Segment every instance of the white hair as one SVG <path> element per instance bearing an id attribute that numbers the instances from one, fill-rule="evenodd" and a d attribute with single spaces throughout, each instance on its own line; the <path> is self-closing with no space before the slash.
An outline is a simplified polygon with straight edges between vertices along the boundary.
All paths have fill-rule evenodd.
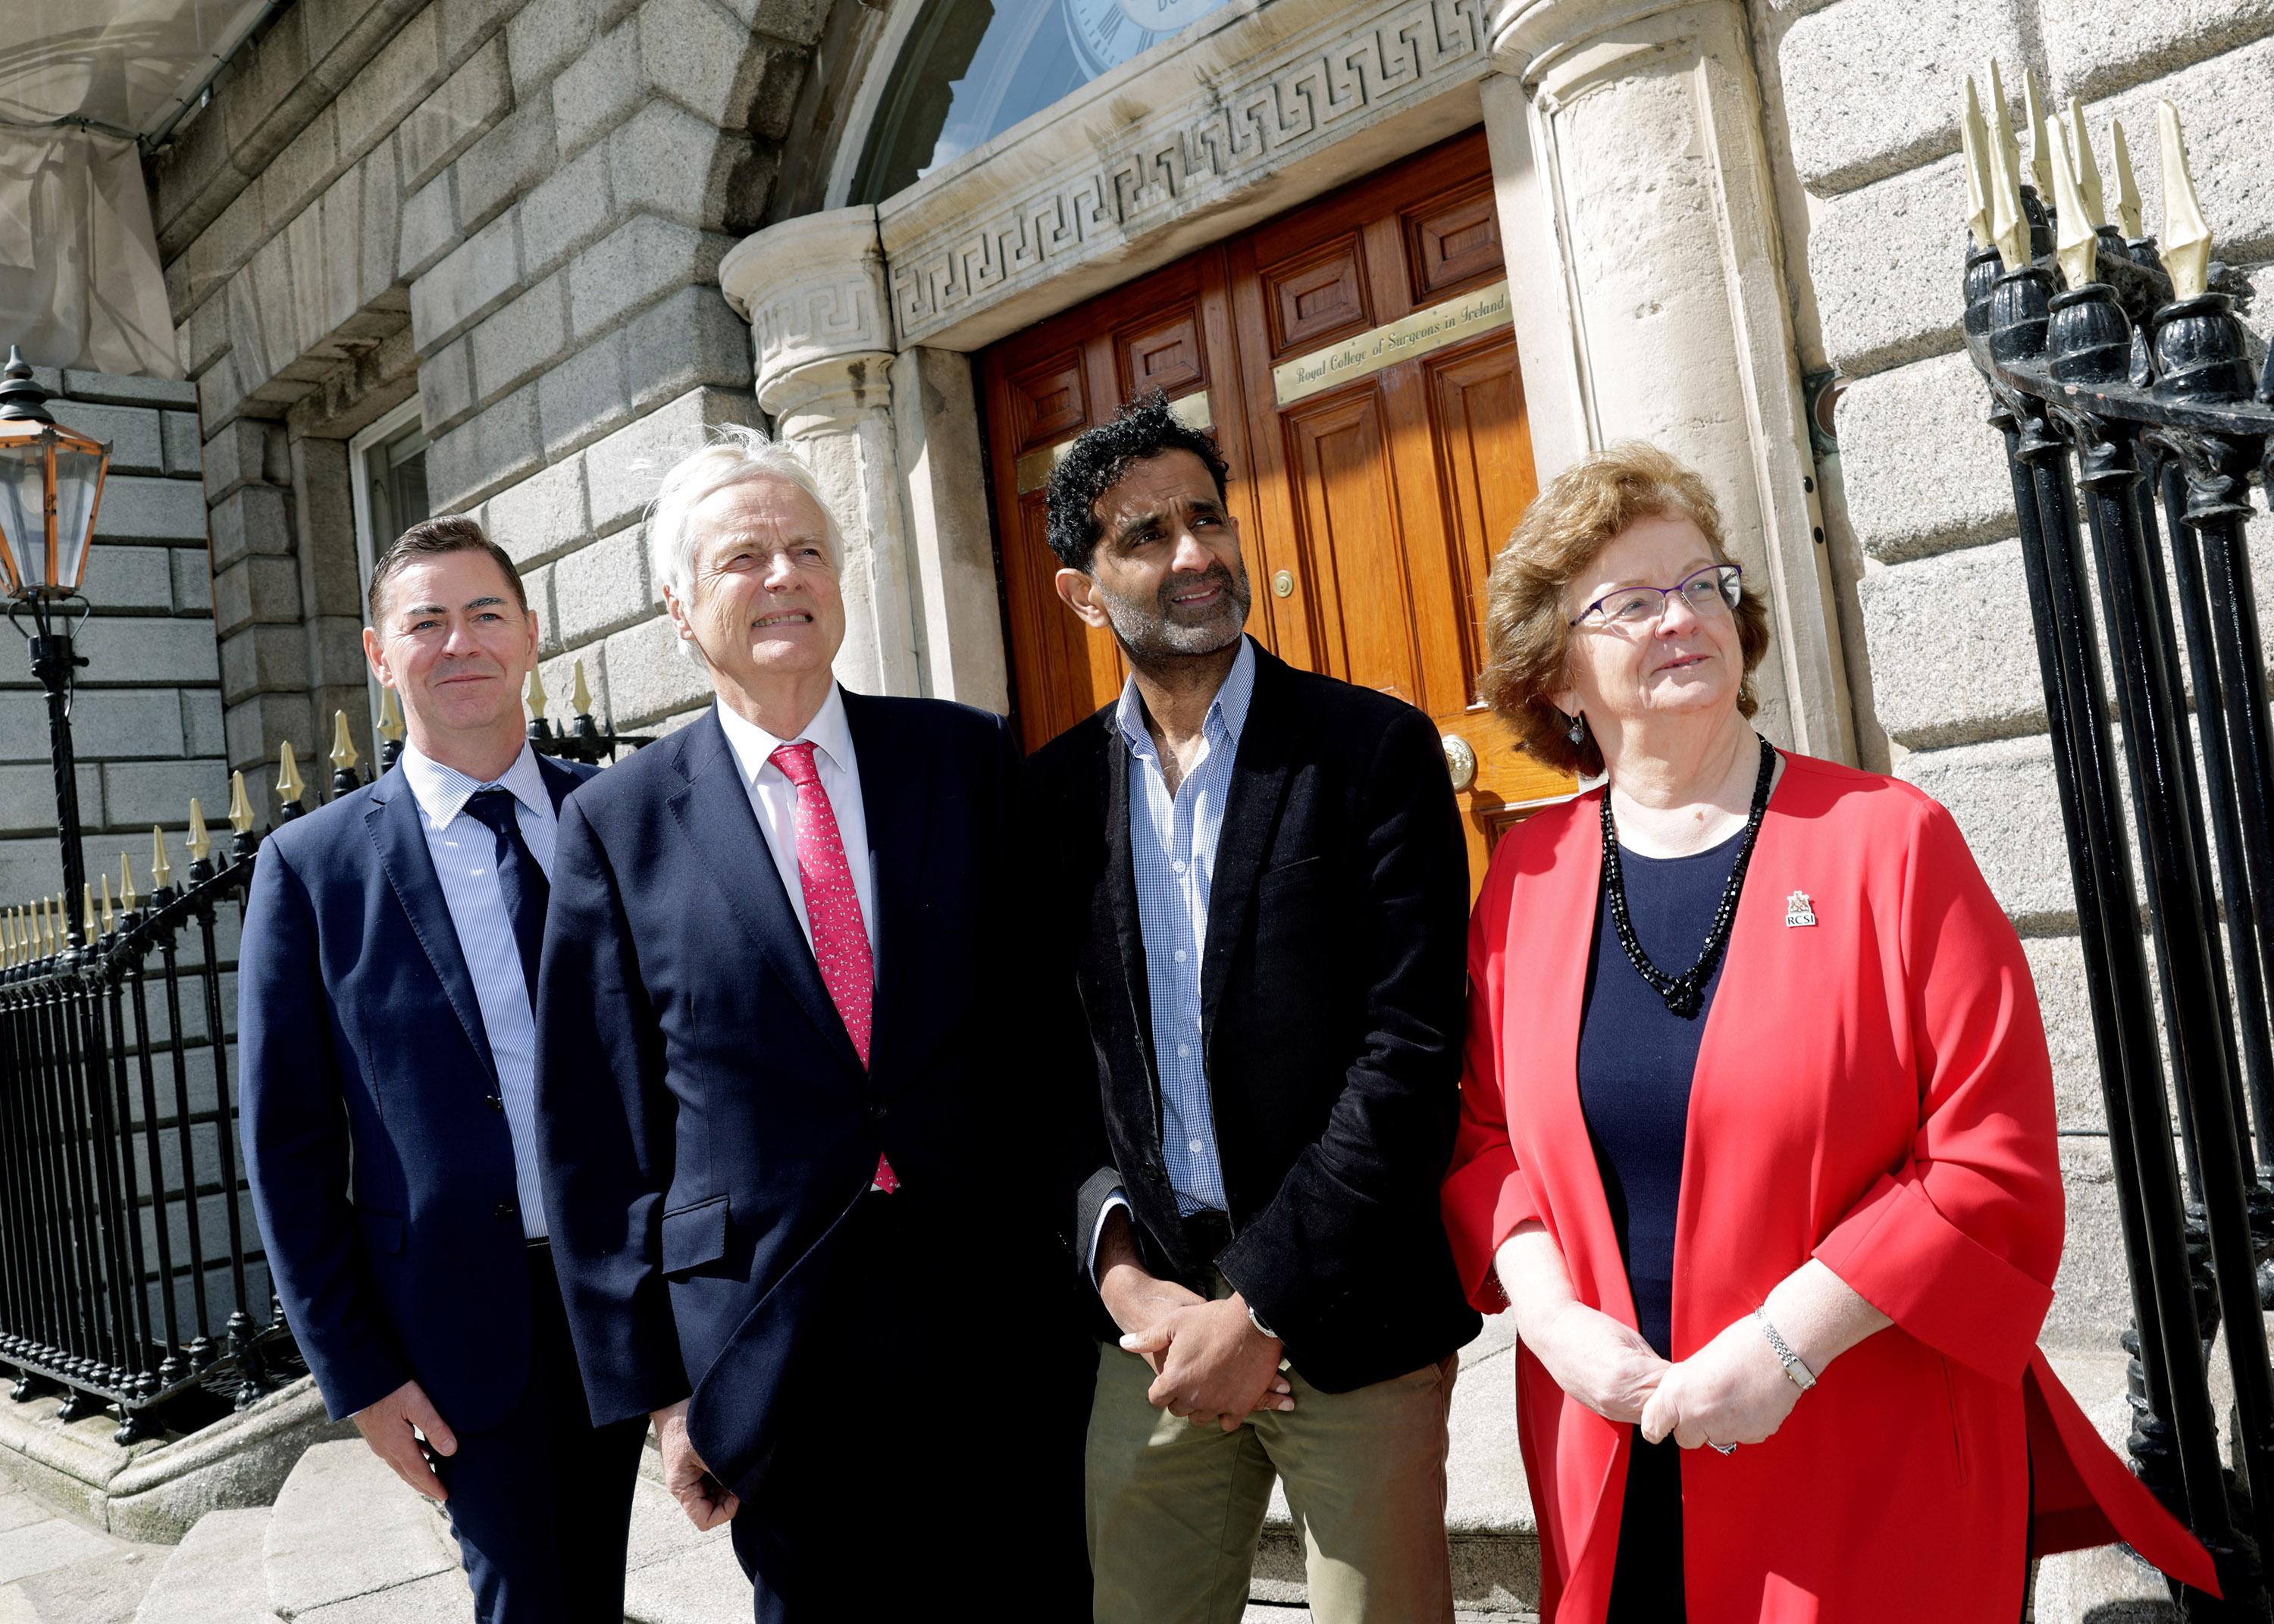
<path id="1" fill-rule="evenodd" d="M 841 566 L 845 551 L 839 519 L 812 471 L 794 450 L 757 429 L 736 424 L 714 425 L 710 443 L 675 463 L 664 474 L 646 512 L 646 538 L 652 576 L 659 590 L 666 588 L 683 604 L 688 602 L 698 538 L 692 518 L 694 510 L 711 496 L 730 486 L 758 478 L 778 478 L 794 485 L 809 496 L 824 516 L 832 560 Z M 679 644 L 681 652 L 701 658 L 698 647 L 682 638 Z"/>

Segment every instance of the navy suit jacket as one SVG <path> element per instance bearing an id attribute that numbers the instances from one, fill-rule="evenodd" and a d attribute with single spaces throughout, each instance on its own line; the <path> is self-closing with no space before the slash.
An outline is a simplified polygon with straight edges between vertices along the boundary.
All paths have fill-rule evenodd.
<path id="1" fill-rule="evenodd" d="M 984 1222 L 996 1260 L 1013 1268 L 1005 1214 L 1021 1179 L 1023 1056 L 999 948 L 1018 753 L 1003 718 L 948 702 L 844 695 L 861 778 L 877 917 L 870 1066 L 862 1067 L 794 913 L 715 710 L 611 770 L 568 804 L 560 833 L 541 980 L 538 1109 L 554 1254 L 595 1424 L 634 1417 L 690 1395 L 689 1436 L 716 1477 L 748 1495 L 760 1479 L 784 1370 L 860 1328 L 810 1324 L 803 1309 L 836 1255 L 825 1240 L 866 1191 L 882 1152 L 927 1225 L 965 1240 Z"/>
<path id="2" fill-rule="evenodd" d="M 415 1378 L 454 1428 L 478 1431 L 506 1420 L 521 1397 L 529 1364 L 530 1304 L 512 1144 L 476 996 L 407 780 L 398 770 L 275 831 L 261 846 L 246 907 L 239 961 L 239 1036 L 245 1147 L 254 1207 L 280 1302 L 333 1417 L 350 1416 Z M 538 757 L 556 810 L 598 769 Z"/>

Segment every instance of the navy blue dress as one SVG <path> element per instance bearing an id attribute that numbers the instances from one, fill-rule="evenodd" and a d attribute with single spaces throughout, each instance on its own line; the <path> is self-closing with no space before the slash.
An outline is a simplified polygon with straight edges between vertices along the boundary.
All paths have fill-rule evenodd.
<path id="1" fill-rule="evenodd" d="M 1608 893 L 1602 898 L 1591 957 L 1577 1055 L 1580 1100 L 1631 1289 L 1641 1333 L 1661 1357 L 1670 1358 L 1674 1247 L 1690 1092 L 1703 1031 L 1721 972 L 1717 965 L 1696 1019 L 1677 1017 L 1630 963 L 1615 931 Z M 1683 1618 L 1680 1450 L 1671 1437 L 1653 1447 L 1637 1434 L 1623 1506 L 1609 1624 Z M 1668 975 L 1681 974 L 1701 953 L 1743 838 L 1742 831 L 1707 851 L 1675 859 L 1653 859 L 1619 849 L 1630 922 L 1654 966 Z"/>

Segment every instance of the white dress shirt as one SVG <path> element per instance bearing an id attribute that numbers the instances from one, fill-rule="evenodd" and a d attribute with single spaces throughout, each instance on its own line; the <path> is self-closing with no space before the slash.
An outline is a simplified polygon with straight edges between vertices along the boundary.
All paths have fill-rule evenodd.
<path id="1" fill-rule="evenodd" d="M 550 880 L 559 820 L 534 752 L 526 743 L 506 773 L 486 783 L 426 757 L 406 741 L 398 763 L 419 809 L 426 843 L 471 979 L 496 1072 L 515 1160 L 518 1204 L 526 1237 L 546 1237 L 534 1110 L 535 1028 L 526 976 L 497 871 L 495 832 L 463 810 L 471 795 L 486 788 L 501 788 L 514 794 L 520 832 L 534 860 Z"/>
<path id="2" fill-rule="evenodd" d="M 841 690 L 833 684 L 821 709 L 794 741 L 778 738 L 719 703 L 716 710 L 783 886 L 810 949 L 812 935 L 797 863 L 796 790 L 779 765 L 771 763 L 772 753 L 784 743 L 803 741 L 815 745 L 815 769 L 834 815 L 873 957 L 877 944 L 873 873 L 860 778 Z"/>

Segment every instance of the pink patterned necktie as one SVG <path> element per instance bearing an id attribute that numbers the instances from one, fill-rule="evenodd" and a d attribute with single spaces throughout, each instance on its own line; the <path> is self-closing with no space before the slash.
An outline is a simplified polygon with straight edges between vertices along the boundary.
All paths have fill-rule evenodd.
<path id="1" fill-rule="evenodd" d="M 871 950 L 836 817 L 814 763 L 815 744 L 802 741 L 779 746 L 770 757 L 796 790 L 795 823 L 798 871 L 813 951 L 821 976 L 864 1068 L 870 1052 L 873 966 Z M 888 1193 L 899 1184 L 887 1161 L 880 1155 L 874 1178 L 874 1185 Z"/>

